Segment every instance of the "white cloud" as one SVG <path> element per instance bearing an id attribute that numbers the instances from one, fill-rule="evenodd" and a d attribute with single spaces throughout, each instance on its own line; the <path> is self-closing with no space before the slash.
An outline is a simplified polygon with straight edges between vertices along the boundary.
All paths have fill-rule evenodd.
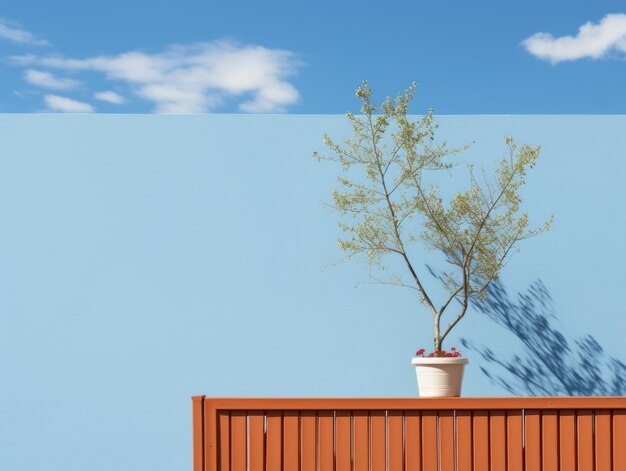
<path id="1" fill-rule="evenodd" d="M 32 33 L 22 29 L 16 24 L 5 19 L 0 18 L 0 38 L 8 40 L 17 43 L 40 46 L 50 44 L 46 41 L 38 38 Z"/>
<path id="2" fill-rule="evenodd" d="M 53 56 L 42 56 L 26 55 L 13 57 L 13 63 L 23 66 L 37 65 L 69 71 L 98 71 L 104 73 L 108 80 L 126 82 L 136 95 L 153 103 L 155 113 L 196 113 L 213 111 L 228 99 L 239 99 L 239 109 L 248 112 L 281 112 L 299 100 L 299 93 L 286 79 L 297 71 L 300 63 L 290 51 L 271 49 L 255 45 L 240 45 L 225 41 L 203 43 L 187 46 L 171 46 L 164 53 L 154 54 L 133 51 L 113 56 L 96 56 L 83 59 L 76 59 Z"/>
<path id="3" fill-rule="evenodd" d="M 548 33 L 537 33 L 524 40 L 522 44 L 530 53 L 539 58 L 554 63 L 588 58 L 599 59 L 612 52 L 626 53 L 626 14 L 607 14 L 597 25 L 589 22 L 580 27 L 576 36 L 568 36 L 554 37 Z"/>
<path id="4" fill-rule="evenodd" d="M 74 100 L 66 97 L 55 95 L 45 95 L 44 100 L 47 106 L 50 111 L 67 112 L 72 112 L 87 113 L 94 112 L 94 108 L 90 104 Z"/>
<path id="5" fill-rule="evenodd" d="M 32 69 L 28 69 L 24 74 L 24 78 L 28 83 L 45 88 L 60 90 L 68 90 L 77 87 L 81 82 L 77 80 L 69 78 L 58 78 L 47 72 Z"/>
<path id="6" fill-rule="evenodd" d="M 98 92 L 94 94 L 94 98 L 103 101 L 114 104 L 122 104 L 126 102 L 125 98 L 113 91 L 101 91 L 103 92 Z"/>

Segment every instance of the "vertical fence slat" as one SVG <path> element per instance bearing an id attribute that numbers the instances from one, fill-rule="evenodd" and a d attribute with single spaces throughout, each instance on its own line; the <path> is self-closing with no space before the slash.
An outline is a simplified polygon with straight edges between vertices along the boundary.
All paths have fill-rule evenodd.
<path id="1" fill-rule="evenodd" d="M 559 464 L 561 470 L 576 470 L 576 420 L 575 411 L 571 410 L 559 410 L 558 421 L 559 421 L 558 430 L 559 454 Z"/>
<path id="2" fill-rule="evenodd" d="M 231 411 L 231 471 L 246 471 L 247 463 L 247 437 L 246 422 L 247 417 L 245 411 Z"/>
<path id="3" fill-rule="evenodd" d="M 507 466 L 505 469 L 508 471 L 523 471 L 523 438 L 522 415 L 522 410 L 510 410 L 506 412 L 507 431 Z"/>
<path id="4" fill-rule="evenodd" d="M 218 469 L 221 471 L 230 471 L 231 442 L 230 425 L 230 413 L 227 411 L 220 411 L 218 414 L 218 437 L 219 447 L 218 451 L 219 455 L 218 464 Z"/>
<path id="5" fill-rule="evenodd" d="M 613 440 L 613 470 L 626 470 L 626 410 L 612 410 Z"/>
<path id="6" fill-rule="evenodd" d="M 316 471 L 316 411 L 302 411 L 300 421 L 301 453 L 301 467 L 302 471 Z"/>
<path id="7" fill-rule="evenodd" d="M 351 471 L 351 415 L 350 411 L 340 410 L 336 412 L 336 421 L 335 425 L 336 431 L 335 447 L 336 471 Z"/>
<path id="8" fill-rule="evenodd" d="M 354 431 L 354 471 L 369 471 L 369 411 L 353 411 Z"/>
<path id="9" fill-rule="evenodd" d="M 490 453 L 490 469 L 493 471 L 506 470 L 506 452 L 507 448 L 506 435 L 506 420 L 505 411 L 501 410 L 492 410 L 489 415 L 489 431 Z"/>
<path id="10" fill-rule="evenodd" d="M 607 470 L 612 469 L 612 441 L 611 418 L 611 410 L 595 410 L 595 459 L 596 471 Z"/>
<path id="11" fill-rule="evenodd" d="M 594 471 L 593 459 L 594 455 L 593 430 L 593 415 L 591 410 L 579 410 L 577 413 L 577 466 L 576 471 Z"/>
<path id="12" fill-rule="evenodd" d="M 422 466 L 424 471 L 437 470 L 438 468 L 438 442 L 437 438 L 438 433 L 437 428 L 437 411 L 429 411 L 422 411 L 421 417 L 422 455 Z"/>
<path id="13" fill-rule="evenodd" d="M 405 411 L 405 457 L 406 471 L 422 471 L 421 434 L 421 424 L 419 411 L 413 411 Z"/>
<path id="14" fill-rule="evenodd" d="M 371 456 L 371 471 L 386 471 L 386 418 L 384 410 L 372 410 L 370 413 L 370 422 L 371 434 L 370 438 Z"/>
<path id="15" fill-rule="evenodd" d="M 268 411 L 266 419 L 266 470 L 273 470 L 277 471 L 282 469 L 282 412 L 273 410 L 275 411 Z"/>
<path id="16" fill-rule="evenodd" d="M 204 450 L 205 460 L 204 467 L 205 471 L 219 471 L 218 464 L 219 437 L 218 428 L 219 427 L 217 411 L 214 405 L 209 401 L 205 399 L 204 406 L 204 430 L 205 434 L 204 441 Z"/>
<path id="17" fill-rule="evenodd" d="M 248 432 L 249 454 L 249 471 L 264 471 L 265 457 L 265 450 L 264 413 L 261 411 L 248 411 Z"/>
<path id="18" fill-rule="evenodd" d="M 318 471 L 333 470 L 334 468 L 334 411 L 320 411 L 318 414 L 318 450 L 319 454 L 318 459 Z"/>
<path id="19" fill-rule="evenodd" d="M 454 442 L 454 411 L 450 410 L 442 410 L 439 414 L 439 438 L 440 460 L 440 471 L 455 471 Z"/>
<path id="20" fill-rule="evenodd" d="M 558 441 L 558 412 L 554 410 L 544 410 L 541 415 L 542 429 L 542 471 L 558 471 L 558 452 L 559 448 Z"/>
<path id="21" fill-rule="evenodd" d="M 489 420 L 488 411 L 483 410 L 473 411 L 472 421 L 473 437 L 473 462 L 475 470 L 489 470 Z"/>
<path id="22" fill-rule="evenodd" d="M 525 471 L 536 471 L 541 469 L 541 415 L 539 410 L 524 410 L 524 417 L 525 443 Z"/>
<path id="23" fill-rule="evenodd" d="M 472 461 L 472 415 L 471 411 L 462 410 L 456 412 L 456 441 L 457 463 L 457 471 L 473 471 Z"/>
<path id="24" fill-rule="evenodd" d="M 298 471 L 300 467 L 299 458 L 299 411 L 288 410 L 283 412 L 283 469 L 286 471 Z"/>
<path id="25" fill-rule="evenodd" d="M 403 464 L 403 411 L 391 410 L 388 413 L 388 471 L 404 471 Z"/>

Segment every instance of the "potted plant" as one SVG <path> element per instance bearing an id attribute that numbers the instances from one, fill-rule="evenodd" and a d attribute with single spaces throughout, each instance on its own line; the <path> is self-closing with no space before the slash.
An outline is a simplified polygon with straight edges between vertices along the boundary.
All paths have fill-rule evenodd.
<path id="1" fill-rule="evenodd" d="M 459 355 L 452 357 L 442 356 L 443 342 L 466 314 L 472 299 L 487 297 L 489 284 L 498 277 L 518 242 L 546 231 L 550 227 L 551 217 L 539 228 L 529 229 L 528 215 L 521 211 L 519 191 L 525 181 L 526 171 L 535 165 L 541 148 L 528 145 L 517 147 L 511 137 L 504 138 L 508 153 L 499 163 L 492 178 L 487 178 L 484 170 L 477 176 L 472 166 L 468 167 L 466 189 L 446 198 L 430 178 L 446 171 L 452 175 L 452 158 L 468 147 L 449 149 L 445 142 L 437 139 L 437 126 L 431 109 L 422 118 L 412 119 L 406 115 L 415 89 L 415 83 L 394 99 L 389 97 L 378 106 L 373 103 L 371 89 L 365 81 L 355 92 L 362 102 L 361 115 L 346 113 L 352 127 L 352 135 L 340 145 L 325 134 L 324 141 L 331 155 L 313 154 L 318 160 L 329 160 L 339 164 L 344 172 L 337 179 L 339 187 L 332 192 L 333 204 L 329 206 L 345 217 L 338 225 L 347 236 L 338 240 L 338 245 L 347 255 L 347 259 L 359 256 L 366 257 L 371 280 L 376 283 L 396 285 L 415 290 L 419 302 L 430 315 L 433 328 L 433 354 L 414 358 L 420 386 L 426 381 L 420 374 L 429 371 L 442 379 L 449 376 L 446 364 L 455 363 L 462 367 L 468 361 Z M 418 241 L 441 254 L 447 265 L 446 270 L 436 270 L 430 265 L 424 265 L 444 291 L 446 295 L 438 302 L 426 284 L 423 271 L 416 264 L 411 244 Z M 398 272 L 383 278 L 379 273 L 388 271 L 390 257 L 394 257 L 402 264 L 409 279 L 405 281 Z M 460 395 L 460 380 L 457 388 L 420 390 L 421 395 Z"/>
<path id="2" fill-rule="evenodd" d="M 425 354 L 425 349 L 421 349 L 416 352 L 416 357 L 412 359 L 412 364 L 415 366 L 418 384 L 419 395 L 423 397 L 460 397 L 464 368 L 468 361 L 466 358 L 462 358 L 460 351 L 453 347 L 449 351 L 441 350 L 436 350 L 429 354 Z"/>

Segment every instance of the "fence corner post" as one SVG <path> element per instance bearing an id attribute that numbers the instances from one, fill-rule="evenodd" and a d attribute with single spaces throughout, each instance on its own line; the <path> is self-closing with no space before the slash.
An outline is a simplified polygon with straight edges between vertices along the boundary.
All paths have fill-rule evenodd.
<path id="1" fill-rule="evenodd" d="M 192 396 L 192 428 L 193 464 L 192 471 L 204 471 L 204 400 L 205 396 L 201 395 L 196 396 Z"/>

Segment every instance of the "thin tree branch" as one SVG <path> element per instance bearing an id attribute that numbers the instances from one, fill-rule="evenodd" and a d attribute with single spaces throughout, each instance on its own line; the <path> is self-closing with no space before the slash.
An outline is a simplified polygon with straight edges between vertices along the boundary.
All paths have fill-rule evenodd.
<path id="1" fill-rule="evenodd" d="M 505 184 L 501 189 L 500 193 L 496 199 L 491 205 L 485 214 L 480 224 L 476 234 L 470 247 L 466 255 L 466 264 L 471 260 L 473 251 L 481 232 L 490 216 L 492 211 L 493 211 L 513 180 L 513 179 L 516 174 L 516 170 L 511 172 L 511 175 Z"/>
<path id="2" fill-rule="evenodd" d="M 464 285 L 461 285 L 453 292 L 439 310 L 440 313 L 443 313 L 446 309 L 452 300 L 455 299 L 458 294 L 464 289 Z"/>
<path id="3" fill-rule="evenodd" d="M 463 318 L 467 311 L 469 303 L 469 272 L 464 272 L 464 281 L 462 286 L 464 294 L 463 298 L 463 302 L 461 310 L 455 319 L 449 324 L 441 337 L 440 343 L 444 342 L 443 341 L 458 322 Z"/>
<path id="4" fill-rule="evenodd" d="M 504 252 L 497 265 L 501 268 L 505 265 L 505 259 L 508 254 L 516 242 L 519 240 L 518 237 L 521 233 L 521 228 L 516 237 L 512 239 L 511 243 L 509 245 Z M 477 292 L 480 296 L 485 292 L 488 287 L 495 278 L 495 275 L 492 275 L 481 289 Z"/>
<path id="5" fill-rule="evenodd" d="M 401 287 L 408 288 L 415 291 L 419 291 L 417 287 L 398 282 L 386 281 L 377 279 L 373 277 L 371 278 L 375 280 L 374 282 L 359 282 L 359 284 L 377 284 L 395 286 Z"/>
<path id="6" fill-rule="evenodd" d="M 434 316 L 437 314 L 436 308 L 426 292 L 405 251 L 399 231 L 398 222 L 387 188 L 384 174 L 383 173 L 378 149 L 376 145 L 376 140 L 371 121 L 371 114 L 368 114 L 368 118 L 372 140 L 374 154 L 381 181 L 383 187 L 388 209 L 390 213 L 396 238 L 401 251 L 401 254 L 425 302 L 430 308 Z"/>
<path id="7" fill-rule="evenodd" d="M 418 180 L 414 173 L 413 175 L 413 179 L 419 194 L 427 210 L 428 214 L 430 218 L 435 224 L 440 234 L 444 237 L 448 244 L 451 249 L 454 245 L 448 235 L 448 231 L 444 229 L 438 219 L 434 214 L 432 209 L 429 204 L 421 185 L 421 181 Z M 452 257 L 456 258 L 456 254 L 451 253 Z M 459 264 L 462 261 L 458 260 Z"/>
<path id="8" fill-rule="evenodd" d="M 386 175 L 387 172 L 391 165 L 391 164 L 395 162 L 397 158 L 397 155 L 402 146 L 400 144 L 396 144 L 396 146 L 392 154 L 388 163 L 387 163 L 383 172 L 383 175 Z M 392 192 L 390 193 L 393 193 L 393 189 Z"/>

